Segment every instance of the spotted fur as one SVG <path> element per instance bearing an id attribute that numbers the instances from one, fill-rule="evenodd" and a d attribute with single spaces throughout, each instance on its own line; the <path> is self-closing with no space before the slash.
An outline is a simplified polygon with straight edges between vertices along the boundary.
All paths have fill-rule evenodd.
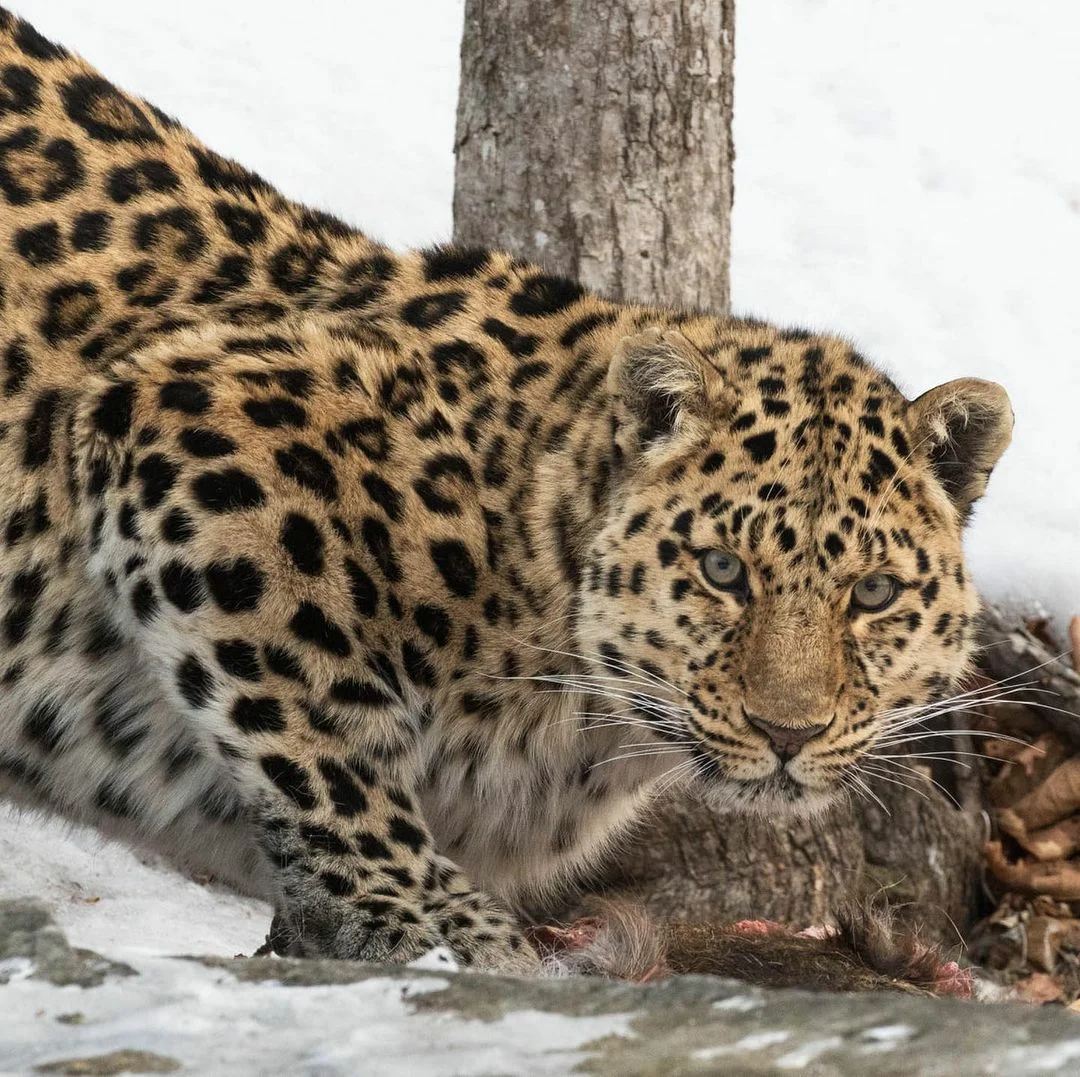
<path id="1" fill-rule="evenodd" d="M 173 120 L 113 87 L 81 60 L 0 12 L 0 783 L 9 796 L 168 852 L 275 902 L 275 940 L 281 951 L 401 961 L 442 940 L 465 961 L 513 970 L 533 965 L 511 913 L 594 858 L 671 774 L 685 774 L 723 803 L 806 811 L 835 792 L 880 731 L 886 710 L 941 697 L 970 659 L 976 598 L 961 560 L 961 524 L 1010 435 L 1005 394 L 984 382 L 953 382 L 912 403 L 843 341 L 754 323 L 609 302 L 500 252 L 443 247 L 398 256 L 329 215 L 288 202 L 256 175 L 206 149 Z M 849 597 L 858 579 L 887 570 L 901 582 L 898 600 L 880 615 L 854 614 Z M 699 566 L 710 548 L 742 558 L 748 576 L 742 594 L 713 589 Z"/>

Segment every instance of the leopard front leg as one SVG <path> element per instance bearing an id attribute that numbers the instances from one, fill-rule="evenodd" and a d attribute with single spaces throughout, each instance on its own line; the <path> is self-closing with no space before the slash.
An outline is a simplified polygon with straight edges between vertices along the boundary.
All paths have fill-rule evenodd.
<path id="1" fill-rule="evenodd" d="M 180 615 L 162 603 L 161 613 L 139 629 L 152 665 L 170 671 L 164 685 L 178 711 L 214 745 L 232 771 L 256 823 L 262 849 L 277 878 L 275 945 L 290 955 L 405 962 L 444 942 L 463 963 L 491 969 L 526 971 L 536 960 L 508 916 L 490 897 L 472 892 L 457 870 L 436 856 L 430 833 L 410 787 L 414 772 L 411 760 L 419 732 L 400 685 L 386 684 L 360 653 L 341 656 L 309 651 L 288 633 L 296 612 L 285 625 L 248 614 L 243 627 L 219 624 L 209 605 Z M 261 583 L 260 609 L 277 610 L 287 605 L 290 594 L 267 577 Z M 202 572 L 207 580 L 224 570 L 245 589 L 250 573 L 240 559 L 209 564 Z M 329 592 L 319 606 L 321 625 L 337 624 Z M 179 596 L 189 606 L 201 584 L 191 577 L 192 592 Z M 138 569 L 133 590 L 153 576 Z M 312 617 L 309 598 L 299 605 Z M 377 661 L 385 678 L 391 668 Z"/>
<path id="2" fill-rule="evenodd" d="M 255 425 L 243 441 L 231 435 L 250 411 L 265 423 L 264 411 L 250 406 L 248 381 L 238 402 L 225 397 L 225 367 L 216 368 L 216 379 L 177 378 L 172 362 L 146 365 L 131 381 L 108 384 L 82 411 L 88 431 L 80 440 L 90 566 L 182 723 L 195 733 L 203 750 L 218 753 L 258 831 L 260 844 L 276 878 L 275 940 L 290 954 L 404 962 L 444 940 L 463 962 L 501 969 L 527 969 L 536 960 L 505 912 L 486 896 L 472 894 L 455 869 L 438 859 L 415 796 L 421 709 L 434 672 L 415 673 L 423 644 L 396 615 L 386 564 L 353 536 L 378 529 L 369 515 L 358 523 L 331 492 L 347 484 L 329 477 L 329 461 L 296 441 L 293 411 L 280 448 L 276 426 Z M 154 417 L 144 429 L 122 428 L 140 408 Z M 196 360 L 186 355 L 183 370 L 190 373 Z"/>
<path id="3" fill-rule="evenodd" d="M 365 818 L 365 829 L 354 832 L 351 840 L 327 827 L 317 831 L 310 823 L 297 825 L 271 813 L 264 817 L 264 846 L 280 869 L 286 896 L 276 911 L 270 934 L 272 947 L 282 956 L 347 957 L 372 961 L 406 961 L 437 945 L 445 945 L 464 966 L 522 974 L 534 970 L 539 962 L 510 915 L 487 895 L 472 889 L 457 866 L 410 841 L 406 865 L 394 854 L 395 834 L 413 826 L 422 835 L 422 820 L 407 821 L 400 813 L 400 802 L 395 797 L 393 823 L 380 831 Z"/>
<path id="4" fill-rule="evenodd" d="M 260 758 L 260 766 L 281 797 L 263 791 L 256 808 L 263 850 L 278 874 L 279 892 L 271 934 L 275 951 L 288 956 L 349 958 L 373 961 L 408 961 L 441 942 L 436 919 L 427 910 L 425 885 L 433 855 L 424 823 L 412 812 L 410 800 L 402 790 L 386 787 L 369 768 L 354 761 L 351 765 L 327 755 L 301 761 L 281 753 Z"/>
<path id="5" fill-rule="evenodd" d="M 438 944 L 445 944 L 463 964 L 493 970 L 525 972 L 537 966 L 536 958 L 508 913 L 487 895 L 473 890 L 454 864 L 435 854 L 428 829 L 412 797 L 395 779 L 363 759 L 331 754 L 325 743 L 315 750 L 301 742 L 266 742 L 257 762 L 270 785 L 257 798 L 256 811 L 263 849 L 278 875 L 280 892 L 271 936 L 276 950 L 287 955 L 406 962 Z"/>
<path id="6" fill-rule="evenodd" d="M 221 641 L 220 632 L 199 630 L 197 613 L 172 621 L 166 611 L 159 623 L 165 632 L 153 654 L 182 651 L 167 689 L 179 711 L 215 742 L 234 773 L 256 823 L 262 850 L 277 878 L 274 948 L 291 955 L 405 962 L 443 942 L 463 964 L 507 971 L 527 971 L 536 961 L 509 916 L 492 898 L 472 891 L 457 869 L 436 855 L 429 830 L 409 787 L 416 730 L 408 709 L 376 675 L 335 677 L 326 694 L 314 693 L 318 662 L 303 668 L 301 647 L 288 653 L 279 626 L 269 625 L 265 636 L 249 623 L 241 637 Z M 281 669 L 297 660 L 302 664 L 291 672 L 309 686 L 288 682 Z M 355 673 L 354 663 L 342 663 L 341 673 Z"/>

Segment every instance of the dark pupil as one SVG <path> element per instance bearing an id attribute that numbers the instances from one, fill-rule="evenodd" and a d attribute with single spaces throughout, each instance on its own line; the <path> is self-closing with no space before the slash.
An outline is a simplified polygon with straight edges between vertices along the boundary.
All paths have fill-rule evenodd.
<path id="1" fill-rule="evenodd" d="M 867 589 L 871 596 L 875 596 L 878 592 L 884 588 L 883 582 L 879 580 L 870 580 L 863 585 Z"/>

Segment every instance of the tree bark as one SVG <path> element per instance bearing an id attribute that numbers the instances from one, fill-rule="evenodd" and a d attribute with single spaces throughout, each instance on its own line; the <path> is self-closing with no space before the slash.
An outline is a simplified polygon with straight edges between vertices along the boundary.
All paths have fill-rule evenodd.
<path id="1" fill-rule="evenodd" d="M 731 137 L 734 0 L 466 0 L 456 151 L 455 238 L 460 243 L 502 247 L 615 298 L 728 312 L 728 263 L 733 154 Z M 878 780 L 872 785 L 882 804 L 871 801 L 842 805 L 826 817 L 773 822 L 719 815 L 684 794 L 657 809 L 634 842 L 592 884 L 596 888 L 639 899 L 660 917 L 779 919 L 803 925 L 825 921 L 847 902 L 882 893 L 921 925 L 928 940 L 952 944 L 972 915 L 979 871 L 977 797 L 958 787 L 959 809 L 932 786 L 908 775 L 916 791 Z"/>
<path id="2" fill-rule="evenodd" d="M 655 300 L 725 313 L 729 305 L 728 267 L 733 154 L 731 132 L 734 0 L 467 0 L 456 142 L 455 241 L 470 245 L 498 245 L 527 260 L 536 261 L 614 299 Z"/>

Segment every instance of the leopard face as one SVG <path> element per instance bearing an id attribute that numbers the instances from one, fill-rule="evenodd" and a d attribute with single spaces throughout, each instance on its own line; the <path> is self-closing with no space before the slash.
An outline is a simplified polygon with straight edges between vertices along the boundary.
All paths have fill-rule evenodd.
<path id="1" fill-rule="evenodd" d="M 970 665 L 978 600 L 964 567 L 960 535 L 972 497 L 981 492 L 987 459 L 1007 443 L 1012 417 L 1002 392 L 977 381 L 914 404 L 839 341 L 764 334 L 761 345 L 706 356 L 670 332 L 646 334 L 618 357 L 612 375 L 636 443 L 626 447 L 625 473 L 607 521 L 590 548 L 588 578 L 583 582 L 581 638 L 623 709 L 647 725 L 675 766 L 690 772 L 718 803 L 774 811 L 779 805 L 813 811 L 859 780 L 856 768 L 883 734 L 951 693 Z M 687 377 L 674 385 L 680 363 Z"/>

